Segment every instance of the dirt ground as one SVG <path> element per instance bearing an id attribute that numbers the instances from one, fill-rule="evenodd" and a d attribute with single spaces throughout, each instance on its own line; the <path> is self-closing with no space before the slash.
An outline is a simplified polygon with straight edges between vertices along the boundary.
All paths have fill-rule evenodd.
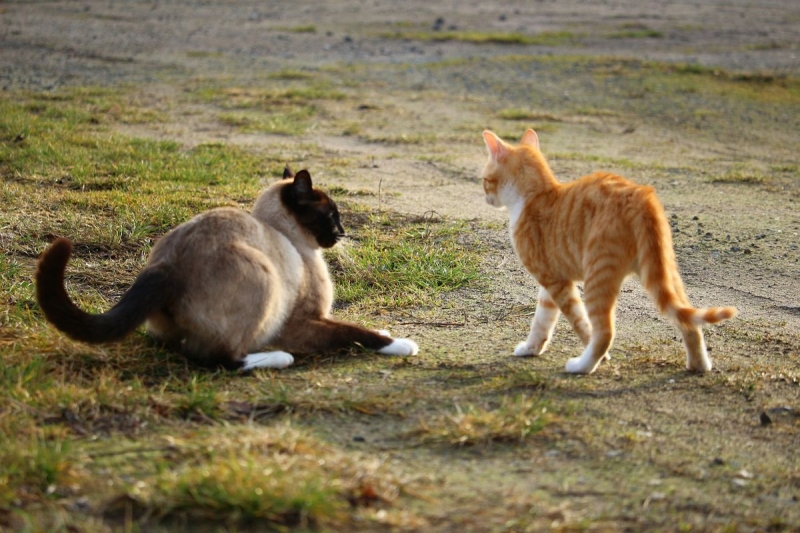
<path id="1" fill-rule="evenodd" d="M 556 390 L 580 406 L 570 424 L 601 422 L 584 440 L 557 442 L 547 454 L 475 451 L 452 458 L 434 450 L 396 450 L 396 459 L 415 471 L 432 464 L 451 509 L 429 520 L 430 530 L 448 531 L 470 526 L 453 516 L 525 506 L 532 494 L 551 503 L 549 514 L 535 524 L 571 524 L 591 530 L 713 530 L 734 523 L 741 531 L 800 528 L 800 429 L 800 236 L 800 109 L 794 84 L 792 99 L 758 99 L 800 73 L 800 4 L 796 0 L 691 2 L 546 0 L 509 2 L 215 1 L 98 1 L 0 2 L 0 88 L 46 90 L 78 85 L 136 87 L 142 101 L 172 118 L 164 124 L 126 126 L 123 134 L 173 139 L 189 146 L 214 140 L 258 149 L 284 144 L 298 165 L 308 166 L 326 184 L 373 192 L 359 200 L 373 207 L 473 221 L 474 239 L 488 250 L 484 268 L 489 290 L 475 288 L 449 295 L 444 309 L 430 310 L 392 328 L 394 333 L 413 337 L 421 346 L 419 358 L 428 369 L 466 368 L 488 373 L 533 368 L 554 380 Z M 676 250 L 690 297 L 697 306 L 736 305 L 741 317 L 706 334 L 715 368 L 710 377 L 689 376 L 680 369 L 681 350 L 674 331 L 657 315 L 635 279 L 625 283 L 617 315 L 618 335 L 612 360 L 591 377 L 575 379 L 560 373 L 567 358 L 577 353 L 579 344 L 562 320 L 551 351 L 537 359 L 510 359 L 514 345 L 525 337 L 536 285 L 519 267 L 504 230 L 507 215 L 484 204 L 478 179 L 486 155 L 479 132 L 486 127 L 519 137 L 529 125 L 536 127 L 557 176 L 564 181 L 603 167 L 656 187 L 674 226 Z M 246 132 L 216 122 L 213 106 L 182 99 L 188 88 L 207 79 L 231 87 L 252 85 L 265 75 L 290 69 L 310 71 L 352 86 L 356 98 L 324 103 L 327 116 L 362 126 L 361 135 L 342 134 L 342 128 L 320 127 L 293 138 Z M 535 45 L 393 38 L 392 31 L 431 31 L 571 34 L 565 42 Z M 696 67 L 699 76 L 731 80 L 719 90 L 671 85 L 652 64 Z M 341 430 L 321 419 L 320 427 L 345 446 L 360 427 Z M 503 109 L 533 110 L 530 121 L 498 119 Z M 325 170 L 334 158 L 358 162 L 344 174 Z M 647 514 L 660 505 L 662 517 L 673 513 L 681 520 L 648 522 Z M 765 81 L 750 94 L 736 92 L 754 79 Z M 620 33 L 643 30 L 658 37 L 623 37 Z M 464 323 L 450 328 L 425 326 L 432 316 L 438 323 Z M 769 428 L 759 423 L 762 412 L 775 420 Z M 391 433 L 385 428 L 371 428 L 377 436 Z M 376 437 L 376 449 L 392 445 Z M 437 377 L 431 387 L 448 385 Z"/>

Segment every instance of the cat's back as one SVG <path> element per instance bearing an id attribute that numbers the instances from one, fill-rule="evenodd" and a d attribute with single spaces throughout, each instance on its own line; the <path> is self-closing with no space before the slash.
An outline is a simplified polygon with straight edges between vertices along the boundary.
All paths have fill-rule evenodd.
<path id="1" fill-rule="evenodd" d="M 613 197 L 622 198 L 632 196 L 641 196 L 653 193 L 654 191 L 652 187 L 639 184 L 631 180 L 619 175 L 604 171 L 598 171 L 564 184 L 563 185 L 564 190 L 572 192 L 574 194 L 580 194 L 601 199 L 613 199 Z"/>
<path id="2" fill-rule="evenodd" d="M 563 184 L 560 197 L 561 202 L 568 205 L 573 204 L 579 207 L 578 212 L 591 217 L 600 216 L 616 218 L 622 221 L 631 222 L 645 212 L 651 214 L 663 210 L 656 196 L 655 190 L 650 186 L 639 184 L 619 175 L 608 172 L 600 171 L 582 177 L 576 180 Z"/>
<path id="3" fill-rule="evenodd" d="M 189 271 L 212 268 L 231 254 L 232 247 L 247 246 L 260 252 L 273 261 L 293 263 L 297 253 L 289 241 L 281 233 L 257 220 L 249 213 L 233 207 L 219 207 L 200 214 L 170 231 L 154 247 L 150 256 L 150 263 L 165 261 Z"/>

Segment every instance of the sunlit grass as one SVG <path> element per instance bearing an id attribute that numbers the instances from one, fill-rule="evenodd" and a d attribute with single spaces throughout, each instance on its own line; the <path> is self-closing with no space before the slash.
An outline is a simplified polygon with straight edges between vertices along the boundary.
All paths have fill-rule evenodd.
<path id="1" fill-rule="evenodd" d="M 333 251 L 331 255 L 331 267 L 336 279 L 336 299 L 341 304 L 357 304 L 364 309 L 387 306 L 400 307 L 432 303 L 439 294 L 462 287 L 479 279 L 478 269 L 480 254 L 458 243 L 458 236 L 466 230 L 465 224 L 430 218 L 415 219 L 392 214 L 381 216 L 353 217 L 352 234 L 358 244 Z"/>
<path id="2" fill-rule="evenodd" d="M 529 396 L 520 394 L 512 397 L 504 397 L 499 403 L 482 405 L 470 404 L 465 405 L 457 404 L 448 412 L 420 421 L 418 429 L 413 433 L 424 442 L 447 444 L 461 446 L 486 445 L 495 442 L 520 442 L 539 432 L 555 419 L 548 409 L 546 403 L 536 396 Z"/>

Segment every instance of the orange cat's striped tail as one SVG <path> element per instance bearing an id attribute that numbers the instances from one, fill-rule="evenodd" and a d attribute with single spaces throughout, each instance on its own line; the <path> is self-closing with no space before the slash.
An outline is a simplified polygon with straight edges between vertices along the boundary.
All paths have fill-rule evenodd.
<path id="1" fill-rule="evenodd" d="M 675 306 L 668 309 L 666 313 L 682 326 L 687 326 L 691 325 L 700 326 L 717 323 L 727 320 L 734 317 L 738 314 L 738 310 L 734 307 L 729 306 L 723 307 L 700 308 L 684 307 Z"/>
<path id="2" fill-rule="evenodd" d="M 664 314 L 683 329 L 687 329 L 720 322 L 735 317 L 738 313 L 737 308 L 729 306 L 723 307 L 697 308 L 692 307 L 686 294 L 678 269 L 673 247 L 669 224 L 659 206 L 651 205 L 651 209 L 639 224 L 634 225 L 638 254 L 639 274 L 646 289 L 651 295 L 659 311 Z M 652 191 L 649 200 L 653 203 L 657 202 Z"/>

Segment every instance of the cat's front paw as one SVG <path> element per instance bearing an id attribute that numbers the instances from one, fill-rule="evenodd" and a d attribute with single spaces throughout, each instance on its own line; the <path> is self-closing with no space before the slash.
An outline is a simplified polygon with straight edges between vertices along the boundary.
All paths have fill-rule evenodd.
<path id="1" fill-rule="evenodd" d="M 419 349 L 417 344 L 413 340 L 402 338 L 397 339 L 393 339 L 392 343 L 378 350 L 378 353 L 386 355 L 401 356 L 410 356 L 417 355 Z"/>
<path id="2" fill-rule="evenodd" d="M 515 348 L 514 355 L 519 357 L 532 356 L 537 356 L 543 354 L 546 350 L 549 344 L 550 339 L 547 338 L 543 339 L 534 339 L 533 342 L 527 340 L 519 343 Z"/>
<path id="3" fill-rule="evenodd" d="M 532 347 L 526 342 L 520 342 L 516 347 L 514 351 L 514 355 L 518 357 L 536 356 L 539 355 L 539 351 Z"/>
<path id="4" fill-rule="evenodd" d="M 268 368 L 281 369 L 292 365 L 294 361 L 293 356 L 287 352 L 279 351 L 261 352 L 249 354 L 243 359 L 243 365 L 241 369 L 244 373 L 258 368 Z"/>

